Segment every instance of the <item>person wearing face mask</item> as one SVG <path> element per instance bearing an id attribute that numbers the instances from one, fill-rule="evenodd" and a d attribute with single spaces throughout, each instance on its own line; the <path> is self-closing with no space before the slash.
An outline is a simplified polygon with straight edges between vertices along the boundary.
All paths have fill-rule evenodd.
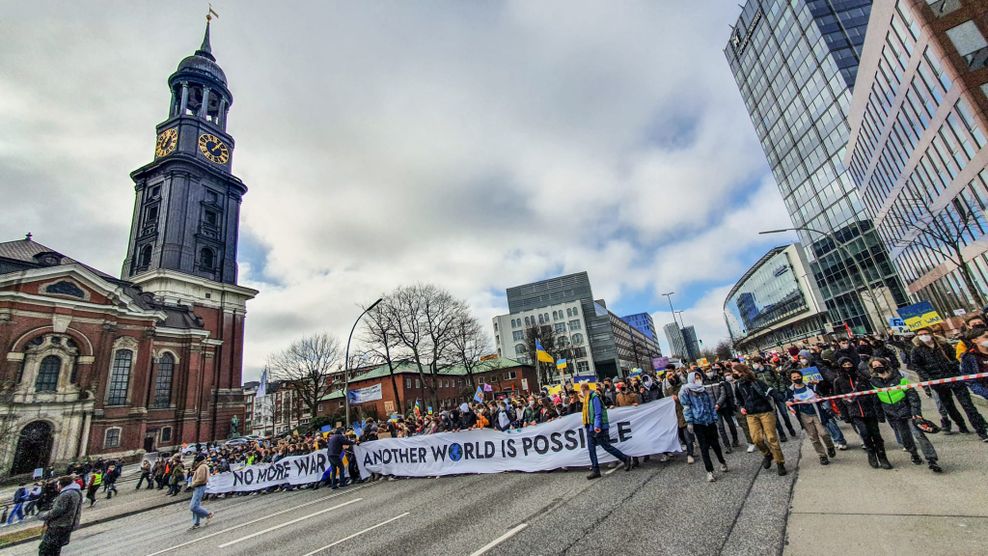
<path id="1" fill-rule="evenodd" d="M 741 412 L 741 404 L 742 402 L 741 395 L 738 389 L 739 385 L 732 366 L 731 370 L 726 371 L 724 377 L 725 383 L 732 401 L 732 413 L 728 418 L 737 421 L 743 432 L 747 445 L 747 453 L 753 453 L 756 448 L 752 440 L 748 426 L 747 420 Z"/>
<path id="2" fill-rule="evenodd" d="M 791 411 L 796 415 L 810 439 L 813 446 L 819 457 L 820 465 L 826 465 L 830 464 L 830 458 L 836 457 L 836 449 L 830 434 L 825 425 L 826 421 L 831 418 L 829 413 L 823 408 L 818 395 L 811 385 L 804 383 L 804 378 L 801 370 L 795 369 L 789 373 L 792 384 L 787 391 L 787 400 Z"/>
<path id="3" fill-rule="evenodd" d="M 842 338 L 838 340 L 838 349 L 834 350 L 833 359 L 838 360 L 845 357 L 851 359 L 855 367 L 859 366 L 861 362 L 859 354 L 855 346 L 852 345 L 850 340 L 846 338 Z"/>
<path id="4" fill-rule="evenodd" d="M 795 436 L 796 432 L 790 420 L 788 411 L 785 405 L 785 397 L 784 393 L 788 385 L 788 381 L 780 371 L 772 366 L 758 361 L 754 371 L 756 377 L 771 388 L 771 396 L 776 409 L 776 419 L 775 423 L 780 442 L 787 442 L 788 438 L 785 433 L 783 426 L 784 425 L 790 436 Z"/>
<path id="5" fill-rule="evenodd" d="M 971 348 L 963 355 L 961 374 L 965 375 L 983 373 L 988 372 L 988 328 L 983 327 L 972 330 L 970 335 L 971 339 Z M 978 379 L 977 381 L 968 381 L 968 386 L 977 393 L 988 398 L 988 379 Z"/>
<path id="6" fill-rule="evenodd" d="M 718 418 L 715 399 L 712 389 L 704 385 L 704 378 L 702 374 L 694 371 L 689 374 L 686 382 L 680 390 L 679 397 L 688 429 L 698 439 L 700 452 L 709 483 L 715 481 L 714 469 L 709 453 L 712 448 L 719 462 L 721 472 L 727 472 L 728 468 L 720 447 L 716 425 Z"/>
<path id="7" fill-rule="evenodd" d="M 875 406 L 876 401 L 873 395 L 861 395 L 851 398 L 838 400 L 842 419 L 846 422 L 851 423 L 862 440 L 864 447 L 867 452 L 869 465 L 874 468 L 893 469 L 888 461 L 882 436 L 879 427 L 879 408 Z M 873 390 L 868 377 L 861 373 L 850 358 L 844 357 L 839 360 L 839 375 L 834 384 L 835 394 L 846 394 Z"/>
<path id="8" fill-rule="evenodd" d="M 774 459 L 777 465 L 778 475 L 783 476 L 787 474 L 784 457 L 777 437 L 775 433 L 775 404 L 771 394 L 772 388 L 759 380 L 747 366 L 742 364 L 734 366 L 733 371 L 739 382 L 738 391 L 740 395 L 738 399 L 741 406 L 741 413 L 746 417 L 751 437 L 753 441 L 763 455 L 762 467 L 769 470 Z"/>
<path id="9" fill-rule="evenodd" d="M 723 368 L 718 364 L 716 364 L 704 370 L 703 382 L 714 397 L 715 403 L 715 409 L 718 415 L 717 425 L 719 437 L 723 442 L 725 453 L 729 454 L 733 452 L 731 444 L 726 432 L 724 420 L 721 417 L 724 412 L 730 412 L 732 409 L 727 386 L 720 376 Z M 733 433 L 735 446 L 737 443 L 737 431 L 732 421 L 730 427 Z"/>
<path id="10" fill-rule="evenodd" d="M 915 370 L 924 381 L 958 376 L 959 369 L 953 357 L 955 352 L 943 337 L 934 336 L 930 328 L 925 327 L 918 330 L 911 357 Z M 983 417 L 974 405 L 967 387 L 965 383 L 949 383 L 930 386 L 936 393 L 944 410 L 957 425 L 961 434 L 970 432 L 954 402 L 955 397 L 963 409 L 973 429 L 983 441 L 988 440 L 988 427 Z M 947 425 L 944 429 L 949 429 L 949 420 Z"/>
<path id="11" fill-rule="evenodd" d="M 965 323 L 963 332 L 960 340 L 955 347 L 955 358 L 960 362 L 964 354 L 968 352 L 971 348 L 975 347 L 975 339 L 972 335 L 975 330 L 986 328 L 986 323 L 984 317 L 979 314 L 968 318 Z"/>
<path id="12" fill-rule="evenodd" d="M 918 454 L 917 443 L 925 456 L 929 469 L 936 473 L 943 472 L 938 463 L 938 455 L 923 431 L 918 428 L 915 420 L 923 418 L 920 398 L 914 388 L 894 391 L 880 392 L 876 394 L 889 424 L 895 431 L 903 446 L 911 455 L 912 463 L 918 465 L 924 463 Z M 871 383 L 875 388 L 885 388 L 908 385 L 909 381 L 891 367 L 890 362 L 883 358 L 873 358 L 869 363 L 872 376 Z"/>
<path id="13" fill-rule="evenodd" d="M 813 385 L 814 391 L 821 397 L 827 397 L 833 393 L 833 385 L 838 375 L 833 370 L 829 361 L 818 358 L 800 359 L 799 370 L 815 365 L 824 379 Z M 833 408 L 832 402 L 822 402 L 819 406 L 820 410 L 827 414 L 823 422 L 838 450 L 847 450 L 846 440 L 837 422 Z M 810 366 L 811 362 L 816 363 Z"/>
<path id="14" fill-rule="evenodd" d="M 665 397 L 672 397 L 675 403 L 679 438 L 682 446 L 687 455 L 687 463 L 692 465 L 695 461 L 694 454 L 694 448 L 695 440 L 692 432 L 689 428 L 684 416 L 684 410 L 679 395 L 681 384 L 678 374 L 671 369 L 666 372 L 666 376 L 663 387 Z"/>

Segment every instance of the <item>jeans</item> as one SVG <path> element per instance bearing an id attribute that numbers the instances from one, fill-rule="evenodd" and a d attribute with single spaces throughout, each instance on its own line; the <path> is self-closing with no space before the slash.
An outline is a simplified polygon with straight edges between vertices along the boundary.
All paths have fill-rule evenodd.
<path id="1" fill-rule="evenodd" d="M 686 446 L 686 452 L 688 456 L 693 456 L 694 452 L 695 438 L 693 434 L 688 431 L 688 428 L 684 426 L 678 429 L 679 436 L 680 442 Z"/>
<path id="2" fill-rule="evenodd" d="M 938 457 L 937 453 L 923 431 L 918 428 L 913 419 L 893 419 L 889 418 L 888 423 L 898 435 L 904 448 L 906 448 L 913 456 L 917 456 L 917 446 L 923 451 L 923 455 L 929 464 L 937 461 Z"/>
<path id="3" fill-rule="evenodd" d="M 777 418 L 776 427 L 781 436 L 785 436 L 785 435 L 782 429 L 782 422 L 784 422 L 785 426 L 788 431 L 790 436 L 795 436 L 796 433 L 789 417 L 789 412 L 788 408 L 785 404 L 785 402 L 773 398 L 777 412 Z M 781 415 L 781 419 L 778 419 L 778 415 Z"/>
<path id="4" fill-rule="evenodd" d="M 838 425 L 835 418 L 832 417 L 824 424 L 834 442 L 841 445 L 846 445 L 846 439 Z"/>
<path id="5" fill-rule="evenodd" d="M 881 434 L 877 417 L 852 417 L 850 421 L 861 438 L 866 449 L 870 451 L 874 451 L 884 454 L 884 441 Z"/>
<path id="6" fill-rule="evenodd" d="M 712 448 L 718 460 L 722 464 L 726 463 L 723 456 L 719 442 L 717 430 L 714 424 L 705 425 L 699 424 L 693 424 L 694 434 L 698 441 L 700 454 L 704 465 L 705 470 L 709 473 L 714 470 L 709 452 Z"/>
<path id="7" fill-rule="evenodd" d="M 339 486 L 345 486 L 345 478 L 342 460 L 340 455 L 329 455 L 328 459 L 330 470 L 330 484 L 331 488 L 337 488 L 339 482 Z"/>
<path id="8" fill-rule="evenodd" d="M 608 429 L 601 429 L 600 438 L 595 437 L 596 434 L 591 426 L 586 426 L 585 428 L 591 465 L 593 471 L 599 471 L 599 465 L 596 450 L 598 445 L 621 462 L 626 461 L 628 457 L 618 449 L 611 445 L 608 435 Z"/>
<path id="9" fill-rule="evenodd" d="M 731 445 L 738 446 L 738 439 L 737 428 L 734 421 L 734 413 L 731 411 L 718 411 L 718 421 L 717 425 L 720 437 L 724 441 L 724 445 L 730 447 Z M 725 429 L 725 422 L 730 432 L 730 444 L 728 441 L 727 431 Z"/>
<path id="10" fill-rule="evenodd" d="M 779 464 L 784 464 L 785 460 L 776 433 L 776 417 L 774 412 L 766 412 L 755 414 L 749 414 L 746 416 L 750 433 L 754 443 L 765 457 L 771 455 L 775 462 Z"/>
<path id="11" fill-rule="evenodd" d="M 951 383 L 931 386 L 937 394 L 945 411 L 949 414 L 950 418 L 958 424 L 959 430 L 968 430 L 963 419 L 954 402 L 955 396 L 965 413 L 974 431 L 981 435 L 986 434 L 986 422 L 973 403 L 970 393 L 965 383 Z"/>
<path id="12" fill-rule="evenodd" d="M 753 445 L 754 443 L 751 436 L 749 429 L 748 422 L 746 417 L 740 413 L 740 408 L 736 409 L 734 415 L 744 434 L 747 443 Z"/>
<path id="13" fill-rule="evenodd" d="M 23 521 L 24 519 L 23 506 L 24 508 L 24 502 L 16 502 L 13 507 L 9 515 L 7 521 L 8 526 L 13 522 L 15 515 L 18 517 L 18 521 Z"/>
<path id="14" fill-rule="evenodd" d="M 200 523 L 201 518 L 206 517 L 211 513 L 201 505 L 204 494 L 206 489 L 206 485 L 194 487 L 192 499 L 190 505 L 190 509 L 193 515 L 193 525 L 198 526 Z"/>

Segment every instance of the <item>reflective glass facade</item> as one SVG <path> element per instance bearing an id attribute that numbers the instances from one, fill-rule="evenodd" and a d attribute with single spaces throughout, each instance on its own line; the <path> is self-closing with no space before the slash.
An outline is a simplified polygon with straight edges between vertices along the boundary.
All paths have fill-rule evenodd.
<path id="1" fill-rule="evenodd" d="M 832 323 L 843 327 L 844 322 L 859 332 L 876 330 L 878 313 L 894 314 L 894 305 L 906 303 L 905 291 L 876 232 L 843 162 L 849 132 L 847 120 L 851 91 L 872 2 L 868 1 L 748 0 L 724 51 L 794 225 L 823 232 L 799 232 Z M 846 256 L 854 256 L 879 300 L 870 320 L 861 297 L 866 288 Z"/>
<path id="2" fill-rule="evenodd" d="M 874 36 L 868 37 L 851 116 L 852 133 L 848 155 L 849 170 L 908 289 L 920 299 L 930 300 L 945 316 L 960 308 L 971 310 L 985 305 L 988 291 L 988 249 L 984 237 L 988 231 L 988 131 L 985 124 L 985 72 L 970 66 L 972 60 L 988 57 L 988 42 L 974 20 L 981 19 L 982 27 L 988 28 L 988 3 L 969 0 L 931 5 L 925 1 L 898 1 L 876 6 L 872 23 Z"/>

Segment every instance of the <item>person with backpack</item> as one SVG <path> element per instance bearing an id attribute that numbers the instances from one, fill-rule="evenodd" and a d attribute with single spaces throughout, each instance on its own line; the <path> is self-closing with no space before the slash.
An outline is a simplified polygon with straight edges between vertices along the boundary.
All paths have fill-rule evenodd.
<path id="1" fill-rule="evenodd" d="M 919 456 L 917 446 L 922 450 L 930 470 L 936 473 L 941 473 L 942 469 L 938 464 L 938 455 L 923 431 L 918 428 L 917 420 L 923 419 L 921 401 L 917 392 L 912 388 L 886 392 L 878 392 L 876 396 L 880 403 L 889 424 L 896 432 L 904 448 L 910 453 L 913 464 L 920 465 L 924 462 Z M 885 388 L 909 385 L 909 380 L 893 369 L 891 362 L 885 358 L 875 357 L 868 362 L 872 374 L 871 383 L 875 388 Z"/>
<path id="2" fill-rule="evenodd" d="M 171 474 L 169 478 L 169 490 L 167 494 L 170 496 L 176 496 L 179 492 L 186 479 L 185 471 L 185 467 L 180 458 L 177 454 L 172 461 Z"/>

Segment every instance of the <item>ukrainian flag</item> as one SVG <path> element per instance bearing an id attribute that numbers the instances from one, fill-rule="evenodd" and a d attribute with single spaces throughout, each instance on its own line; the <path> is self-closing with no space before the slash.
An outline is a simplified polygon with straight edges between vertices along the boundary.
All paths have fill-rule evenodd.
<path id="1" fill-rule="evenodd" d="M 545 350 L 540 341 L 536 339 L 535 343 L 537 359 L 540 362 L 554 363 L 555 361 L 553 357 Z"/>

